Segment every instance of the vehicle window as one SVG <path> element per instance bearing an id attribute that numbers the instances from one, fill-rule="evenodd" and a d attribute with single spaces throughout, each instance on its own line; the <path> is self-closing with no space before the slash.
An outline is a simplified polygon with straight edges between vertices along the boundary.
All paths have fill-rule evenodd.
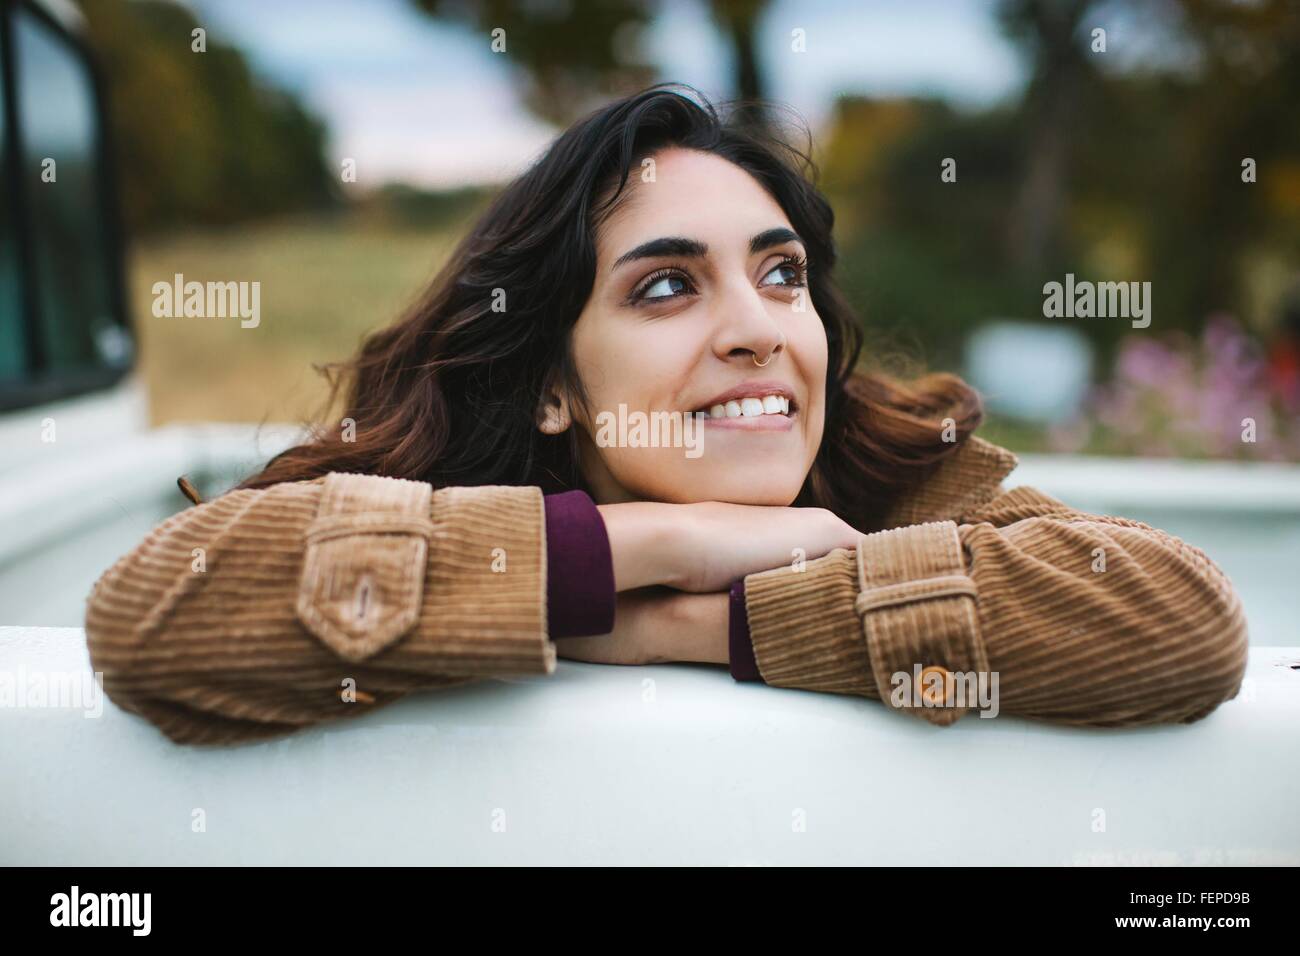
<path id="1" fill-rule="evenodd" d="M 0 381 L 12 381 L 22 376 L 25 363 L 26 346 L 23 333 L 22 302 L 20 292 L 20 270 L 16 231 L 16 213 L 13 206 L 14 198 L 11 189 L 0 189 Z M 4 170 L 4 158 L 8 155 L 10 134 L 3 108 L 0 111 L 0 173 L 8 180 L 8 170 Z M 4 103 L 6 94 L 4 63 L 0 60 L 0 104 Z M 5 55 L 0 47 L 0 58 Z"/>
<path id="2" fill-rule="evenodd" d="M 44 377 L 129 364 L 131 340 L 115 317 L 113 258 L 106 226 L 100 148 L 100 121 L 92 74 L 78 50 L 52 26 L 23 6 L 13 7 L 12 44 L 20 152 L 18 178 L 25 205 L 24 230 L 30 253 L 40 340 L 35 351 Z"/>

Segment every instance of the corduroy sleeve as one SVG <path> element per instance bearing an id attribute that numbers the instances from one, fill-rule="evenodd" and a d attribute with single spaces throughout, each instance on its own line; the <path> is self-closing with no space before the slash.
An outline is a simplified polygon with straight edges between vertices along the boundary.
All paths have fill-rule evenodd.
<path id="1" fill-rule="evenodd" d="M 797 571 L 784 568 L 749 576 L 745 583 L 749 623 L 758 666 L 767 684 L 871 697 L 942 726 L 973 710 L 992 716 L 1005 713 L 1077 725 L 1128 726 L 1197 720 L 1236 695 L 1246 668 L 1248 637 L 1240 600 L 1220 570 L 1200 550 L 1136 521 L 1080 513 L 1031 488 L 1016 488 L 962 518 L 903 527 L 862 536 L 855 551 L 837 550 Z"/>
<path id="2" fill-rule="evenodd" d="M 92 664 L 114 702 L 149 719 L 178 743 L 226 743 L 280 734 L 320 721 L 362 713 L 414 691 L 498 675 L 553 672 L 556 654 L 546 628 L 546 544 L 542 493 L 537 488 L 498 486 L 433 490 L 425 483 L 338 473 L 314 480 L 232 492 L 171 517 L 100 578 L 87 601 L 86 630 Z"/>

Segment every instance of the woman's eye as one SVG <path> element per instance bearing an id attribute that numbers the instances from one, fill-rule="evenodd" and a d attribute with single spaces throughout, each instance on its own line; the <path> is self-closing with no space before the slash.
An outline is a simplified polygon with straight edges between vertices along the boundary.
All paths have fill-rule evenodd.
<path id="1" fill-rule="evenodd" d="M 661 277 L 645 288 L 640 297 L 644 299 L 658 299 L 667 298 L 682 294 L 689 288 L 685 278 L 679 275 L 670 275 Z"/>
<path id="2" fill-rule="evenodd" d="M 803 284 L 803 273 L 797 262 L 787 261 L 779 264 L 766 274 L 760 282 L 760 286 L 778 285 L 799 286 Z M 774 275 L 777 279 L 773 280 Z"/>

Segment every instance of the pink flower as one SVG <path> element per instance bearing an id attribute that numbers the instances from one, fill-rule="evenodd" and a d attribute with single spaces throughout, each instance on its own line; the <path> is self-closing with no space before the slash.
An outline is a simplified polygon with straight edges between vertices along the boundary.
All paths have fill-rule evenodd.
<path id="1" fill-rule="evenodd" d="M 1107 448 L 1145 455 L 1189 454 L 1241 458 L 1275 458 L 1300 454 L 1300 426 L 1285 411 L 1281 399 L 1270 386 L 1263 350 L 1229 314 L 1219 313 L 1209 316 L 1199 342 L 1177 333 L 1159 339 L 1146 335 L 1130 335 L 1120 345 L 1111 380 L 1095 388 L 1085 406 L 1097 426 L 1092 439 Z M 1083 433 L 1072 422 L 1048 435 L 1054 447 L 1068 447 Z M 1243 420 L 1254 421 L 1254 441 L 1243 440 Z"/>

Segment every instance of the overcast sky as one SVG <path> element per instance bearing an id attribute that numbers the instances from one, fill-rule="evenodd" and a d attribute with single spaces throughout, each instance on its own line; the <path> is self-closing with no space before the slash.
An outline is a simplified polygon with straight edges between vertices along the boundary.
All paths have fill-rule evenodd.
<path id="1" fill-rule="evenodd" d="M 226 40 L 243 49 L 260 76 L 296 91 L 329 124 L 332 155 L 356 159 L 362 184 L 398 179 L 432 187 L 501 180 L 519 171 L 555 132 L 531 116 L 519 102 L 504 56 L 491 53 L 487 36 L 460 25 L 424 16 L 404 0 L 187 0 L 214 40 Z M 771 98 L 793 105 L 818 131 L 838 93 L 942 95 L 960 105 L 981 106 L 1016 93 L 1023 80 L 1019 59 L 997 29 L 989 0 L 913 0 L 909 2 L 775 0 L 762 21 L 759 40 Z M 664 79 L 690 83 L 712 97 L 730 96 L 729 50 L 707 16 L 704 0 L 667 0 L 649 29 L 649 53 Z M 808 51 L 800 56 L 788 53 L 790 30 L 805 29 Z"/>

